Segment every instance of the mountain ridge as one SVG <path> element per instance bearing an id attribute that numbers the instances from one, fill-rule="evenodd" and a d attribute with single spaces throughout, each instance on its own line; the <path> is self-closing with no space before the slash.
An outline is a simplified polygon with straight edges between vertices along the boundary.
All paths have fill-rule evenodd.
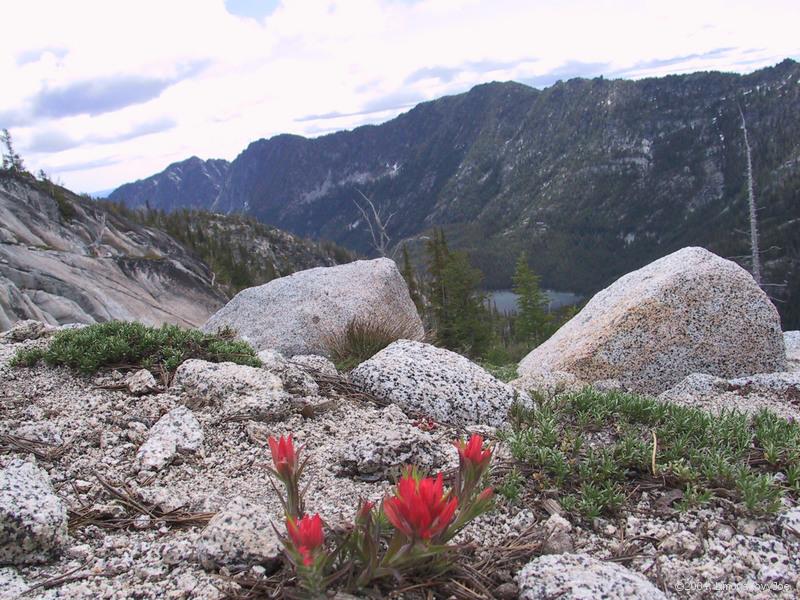
<path id="1" fill-rule="evenodd" d="M 703 72 L 637 80 L 571 79 L 540 90 L 515 82 L 481 84 L 464 93 L 425 102 L 387 122 L 309 139 L 290 134 L 254 141 L 233 161 L 211 210 L 243 213 L 301 235 L 326 238 L 363 252 L 370 250 L 371 236 L 356 203 L 364 192 L 385 215 L 396 213 L 387 230 L 395 243 L 406 241 L 418 250 L 431 227 L 444 226 L 453 247 L 466 249 L 491 288 L 509 285 L 514 258 L 523 251 L 548 287 L 585 293 L 596 291 L 621 274 L 686 245 L 700 245 L 746 265 L 750 240 L 738 231 L 747 229 L 744 152 L 739 107 L 745 116 L 751 142 L 766 280 L 788 327 L 798 327 L 800 312 L 790 300 L 800 296 L 800 252 L 787 224 L 800 217 L 796 196 L 800 191 L 800 65 L 789 59 L 749 74 Z"/>

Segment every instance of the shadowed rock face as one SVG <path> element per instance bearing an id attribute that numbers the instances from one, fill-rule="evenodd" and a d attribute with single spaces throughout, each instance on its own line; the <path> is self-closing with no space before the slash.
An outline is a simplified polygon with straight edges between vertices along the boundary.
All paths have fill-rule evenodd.
<path id="1" fill-rule="evenodd" d="M 522 377 L 541 371 L 565 371 L 586 382 L 615 379 L 632 392 L 660 393 L 691 373 L 699 372 L 728 378 L 783 370 L 786 366 L 786 354 L 777 309 L 744 269 L 701 248 L 685 248 L 626 275 L 594 296 L 585 308 L 547 341 L 528 354 L 520 363 L 519 372 Z"/>
<path id="2" fill-rule="evenodd" d="M 37 182 L 29 178 L 0 174 L 0 330 L 6 330 L 19 319 L 35 319 L 52 324 L 101 322 L 114 319 L 139 321 L 149 324 L 173 323 L 185 326 L 197 326 L 225 302 L 224 294 L 212 286 L 212 274 L 206 265 L 191 255 L 172 238 L 160 231 L 139 225 L 108 212 L 91 200 L 79 197 L 58 186 Z"/>

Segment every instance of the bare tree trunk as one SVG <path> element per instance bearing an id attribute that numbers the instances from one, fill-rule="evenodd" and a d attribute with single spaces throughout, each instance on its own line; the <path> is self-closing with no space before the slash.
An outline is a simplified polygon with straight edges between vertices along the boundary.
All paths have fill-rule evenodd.
<path id="1" fill-rule="evenodd" d="M 750 230 L 752 261 L 752 275 L 758 285 L 761 286 L 761 270 L 759 250 L 759 241 L 757 221 L 757 211 L 755 202 L 751 154 L 751 148 L 749 143 L 745 118 L 740 105 L 739 110 L 741 119 L 746 152 L 749 206 Z"/>
<path id="2" fill-rule="evenodd" d="M 371 211 L 371 215 L 354 199 L 353 201 L 365 220 L 369 228 L 372 239 L 373 246 L 380 256 L 386 258 L 391 239 L 387 232 L 388 225 L 395 213 L 391 213 L 384 219 L 382 210 L 377 210 L 373 202 L 362 191 L 358 190 L 358 192 L 367 203 Z"/>

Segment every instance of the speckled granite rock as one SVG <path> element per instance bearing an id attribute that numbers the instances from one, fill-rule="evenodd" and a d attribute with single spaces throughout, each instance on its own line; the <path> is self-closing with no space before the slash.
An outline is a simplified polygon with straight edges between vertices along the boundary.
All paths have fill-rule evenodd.
<path id="1" fill-rule="evenodd" d="M 552 397 L 560 393 L 575 391 L 579 390 L 586 385 L 578 380 L 573 374 L 562 371 L 538 371 L 534 372 L 530 372 L 509 382 L 512 387 L 527 392 L 533 392 L 541 394 L 547 397 Z"/>
<path id="2" fill-rule="evenodd" d="M 800 540 L 800 507 L 794 507 L 780 514 L 777 521 L 781 528 L 785 537 L 792 537 L 797 540 Z"/>
<path id="3" fill-rule="evenodd" d="M 13 433 L 15 436 L 38 443 L 53 446 L 60 446 L 63 442 L 63 434 L 61 428 L 49 421 L 43 421 L 41 422 L 27 423 L 16 428 Z"/>
<path id="4" fill-rule="evenodd" d="M 276 375 L 281 379 L 284 389 L 293 394 L 303 396 L 316 396 L 319 392 L 319 388 L 313 377 L 304 369 L 298 364 L 291 362 L 280 353 L 275 350 L 269 349 L 258 352 L 258 357 L 263 363 L 262 368 Z"/>
<path id="5" fill-rule="evenodd" d="M 601 598 L 608 600 L 626 600 L 634 598 L 638 600 L 666 600 L 666 596 L 642 576 L 614 563 L 602 561 L 585 554 L 557 554 L 538 557 L 528 564 L 517 574 L 520 600 L 594 600 Z"/>
<path id="6" fill-rule="evenodd" d="M 456 425 L 482 424 L 499 426 L 505 423 L 509 407 L 517 396 L 524 403 L 530 403 L 529 396 L 496 379 L 482 368 L 459 354 L 424 343 L 400 339 L 360 365 L 350 373 L 351 380 L 381 399 L 396 404 L 407 411 L 421 413 L 435 420 Z"/>
<path id="7" fill-rule="evenodd" d="M 616 379 L 629 390 L 646 393 L 660 393 L 691 373 L 702 372 L 728 378 L 757 373 L 780 371 L 786 367 L 784 344 L 777 310 L 744 269 L 701 248 L 690 247 L 671 254 L 623 277 L 594 296 L 584 309 L 548 340 L 525 357 L 518 368 L 520 376 L 539 371 L 566 370 L 587 383 L 603 379 Z"/>
<path id="8" fill-rule="evenodd" d="M 66 509 L 59 497 L 55 495 L 48 475 L 31 462 L 14 459 L 4 469 L 0 470 L 0 564 L 24 564 L 45 562 L 61 551 L 68 541 Z"/>
<path id="9" fill-rule="evenodd" d="M 338 376 L 338 371 L 334 363 L 327 358 L 319 355 L 296 355 L 291 358 L 291 362 L 301 366 L 314 372 L 315 371 L 327 376 Z"/>
<path id="10" fill-rule="evenodd" d="M 291 396 L 284 391 L 283 384 L 278 376 L 264 369 L 230 363 L 212 363 L 194 358 L 183 363 L 177 370 L 170 389 L 181 395 L 181 402 L 194 409 L 209 405 L 219 406 L 221 417 L 249 414 L 253 419 L 273 418 L 286 413 L 292 404 Z"/>
<path id="11" fill-rule="evenodd" d="M 273 528 L 269 510 L 246 500 L 240 497 L 236 497 L 228 503 L 224 509 L 215 516 L 197 538 L 195 549 L 198 560 L 206 570 L 216 570 L 223 566 L 233 568 L 260 565 L 276 569 L 280 562 L 281 544 Z"/>
<path id="12" fill-rule="evenodd" d="M 800 372 L 800 331 L 788 331 L 783 333 L 786 350 L 787 362 L 787 370 L 791 372 Z"/>
<path id="13" fill-rule="evenodd" d="M 404 281 L 394 262 L 386 258 L 365 261 L 358 261 L 334 267 L 321 267 L 298 272 L 240 292 L 230 302 L 211 317 L 203 327 L 204 331 L 214 331 L 223 326 L 233 327 L 241 337 L 252 344 L 257 350 L 276 349 L 288 357 L 298 354 L 326 354 L 325 338 L 342 330 L 354 319 L 409 321 L 409 338 L 421 339 L 424 334 L 423 327 Z"/>
<path id="14" fill-rule="evenodd" d="M 363 480 L 372 481 L 383 479 L 395 480 L 405 465 L 414 465 L 420 467 L 427 472 L 432 472 L 444 464 L 446 457 L 433 436 L 416 428 L 398 406 L 391 405 L 381 410 L 375 421 L 365 423 L 362 435 L 341 448 L 339 460 L 343 473 Z"/>
<path id="15" fill-rule="evenodd" d="M 21 598 L 23 593 L 28 589 L 28 586 L 16 570 L 12 567 L 0 567 L 0 599 L 7 600 Z"/>
<path id="16" fill-rule="evenodd" d="M 139 449 L 136 455 L 136 460 L 141 469 L 158 470 L 169 464 L 178 453 L 197 453 L 202 451 L 204 436 L 199 422 L 190 409 L 184 406 L 179 406 L 161 417 L 150 430 L 146 441 Z"/>
<path id="17" fill-rule="evenodd" d="M 141 369 L 133 373 L 128 374 L 125 379 L 128 390 L 132 395 L 139 396 L 154 392 L 157 388 L 157 384 L 155 379 L 150 371 L 146 369 Z"/>
<path id="18" fill-rule="evenodd" d="M 750 414 L 756 413 L 765 408 L 785 418 L 800 419 L 800 373 L 779 372 L 775 373 L 760 374 L 727 380 L 709 375 L 694 373 L 658 396 L 658 400 L 705 409 L 715 414 L 723 410 L 733 409 Z"/>
<path id="19" fill-rule="evenodd" d="M 31 319 L 27 319 L 16 322 L 7 332 L 0 333 L 0 341 L 10 343 L 15 343 L 30 340 L 35 340 L 55 332 L 57 328 L 40 321 Z"/>

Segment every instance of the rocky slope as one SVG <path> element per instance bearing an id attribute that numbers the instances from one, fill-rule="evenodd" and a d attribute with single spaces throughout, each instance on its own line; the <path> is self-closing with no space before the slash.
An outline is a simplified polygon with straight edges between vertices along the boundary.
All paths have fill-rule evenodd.
<path id="1" fill-rule="evenodd" d="M 165 233 L 139 224 L 104 210 L 90 199 L 78 197 L 65 189 L 45 182 L 38 182 L 29 176 L 0 172 L 0 330 L 5 330 L 17 319 L 34 318 L 51 324 L 72 323 L 89 323 L 114 319 L 137 320 L 150 324 L 169 322 L 190 326 L 200 324 L 226 300 L 225 295 L 212 285 L 213 274 L 205 264 Z"/>
<path id="2" fill-rule="evenodd" d="M 740 449 L 761 485 L 781 491 L 771 511 L 746 510 L 747 499 L 719 474 L 719 495 L 679 505 L 694 486 L 670 475 L 674 466 L 663 453 L 669 442 L 647 429 L 646 470 L 629 461 L 621 478 L 631 484 L 616 510 L 591 516 L 567 507 L 564 485 L 547 479 L 547 470 L 518 461 L 520 445 L 534 456 L 558 433 L 553 412 L 535 438 L 520 438 L 514 423 L 525 415 L 508 409 L 514 399 L 531 408 L 530 415 L 547 415 L 545 405 L 559 400 L 544 378 L 516 392 L 467 359 L 421 342 L 398 340 L 345 376 L 323 356 L 297 355 L 289 359 L 272 349 L 259 351 L 260 367 L 190 358 L 158 381 L 148 370 L 111 371 L 85 376 L 47 365 L 12 366 L 9 361 L 19 350 L 44 350 L 56 329 L 28 320 L 0 337 L 0 598 L 192 598 L 212 600 L 291 596 L 295 578 L 282 561 L 278 532 L 283 527 L 284 509 L 269 483 L 269 437 L 292 434 L 304 455 L 305 510 L 321 513 L 329 535 L 347 530 L 359 499 L 380 503 L 404 465 L 412 463 L 450 478 L 460 460 L 452 441 L 474 431 L 493 441 L 491 485 L 500 492 L 517 473 L 517 493 L 499 492 L 495 509 L 473 520 L 453 540 L 459 568 L 438 579 L 427 574 L 401 584 L 388 576 L 381 586 L 358 589 L 359 598 L 385 598 L 391 593 L 412 600 L 434 597 L 551 600 L 607 599 L 796 598 L 800 590 L 800 522 L 795 457 L 761 460 L 758 447 L 747 442 Z M 731 380 L 691 375 L 660 398 L 712 412 L 744 404 L 753 410 L 783 402 L 783 417 L 761 426 L 798 441 L 800 373 L 782 372 Z M 611 412 L 609 431 L 588 419 L 582 454 L 607 452 L 625 432 Z M 352 315 L 318 293 L 306 303 L 287 303 L 280 309 L 289 323 L 314 308 L 327 307 L 331 318 L 344 323 Z M 255 328 L 269 324 L 271 304 L 232 302 L 227 306 Z M 712 347 L 716 331 L 703 331 L 698 339 L 667 338 L 673 366 L 680 367 L 688 346 Z M 350 282 L 353 268 L 369 272 L 386 259 L 328 269 L 328 277 Z M 692 302 L 671 318 L 677 329 L 706 315 Z M 709 293 L 721 308 L 738 290 L 714 285 Z M 658 261 L 649 267 L 655 279 L 673 277 L 671 261 Z M 701 428 L 683 416 L 684 444 Z M 607 328 L 622 338 L 627 332 L 624 314 Z M 378 279 L 363 282 L 361 293 L 379 293 L 383 283 Z M 374 303 L 358 306 L 363 317 L 377 316 Z M 407 290 L 399 284 L 389 292 L 410 303 Z M 728 463 L 719 455 L 710 480 Z M 300 276 L 282 282 L 303 290 Z M 729 361 L 740 349 L 722 345 Z M 645 375 L 648 367 L 632 359 L 631 366 Z M 749 422 L 741 420 L 740 433 L 749 436 Z M 757 351 L 747 357 L 760 369 Z M 639 412 L 658 412 L 637 402 Z M 575 444 L 557 436 L 553 444 Z M 596 373 L 601 381 L 616 373 Z M 622 395 L 606 396 L 618 404 Z"/>
<path id="3" fill-rule="evenodd" d="M 220 159 L 202 160 L 194 156 L 186 160 L 169 165 L 163 172 L 141 180 L 121 186 L 113 191 L 107 198 L 117 201 L 123 201 L 130 207 L 143 207 L 148 206 L 165 210 L 173 210 L 180 207 L 209 208 L 218 196 L 230 165 L 228 161 Z"/>
<path id="4" fill-rule="evenodd" d="M 243 212 L 298 234 L 330 239 L 363 252 L 370 248 L 369 231 L 354 202 L 362 190 L 385 214 L 396 213 L 388 229 L 394 241 L 416 240 L 434 225 L 444 225 L 453 246 L 470 249 L 474 262 L 484 270 L 488 286 L 507 287 L 515 256 L 524 250 L 547 287 L 589 294 L 622 274 L 687 245 L 700 245 L 730 259 L 748 255 L 746 181 L 745 154 L 739 108 L 744 112 L 753 153 L 755 185 L 760 216 L 765 279 L 789 330 L 800 326 L 800 274 L 800 254 L 794 234 L 800 213 L 797 195 L 800 188 L 800 64 L 788 60 L 748 75 L 701 73 L 635 81 L 577 78 L 540 91 L 514 82 L 480 85 L 466 93 L 424 103 L 386 123 L 309 139 L 286 134 L 254 142 L 234 160 L 213 208 L 225 212 Z"/>

